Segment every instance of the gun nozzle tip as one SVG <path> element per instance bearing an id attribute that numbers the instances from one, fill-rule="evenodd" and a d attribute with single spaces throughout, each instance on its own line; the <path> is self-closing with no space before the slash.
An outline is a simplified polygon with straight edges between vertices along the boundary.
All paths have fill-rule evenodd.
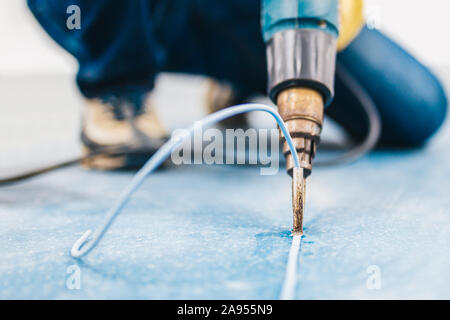
<path id="1" fill-rule="evenodd" d="M 303 235 L 303 220 L 305 204 L 305 179 L 304 175 L 303 168 L 293 168 L 292 193 L 293 218 L 293 226 L 292 235 Z"/>
<path id="2" fill-rule="evenodd" d="M 301 230 L 297 230 L 293 229 L 292 232 L 292 236 L 303 236 L 303 231 Z"/>

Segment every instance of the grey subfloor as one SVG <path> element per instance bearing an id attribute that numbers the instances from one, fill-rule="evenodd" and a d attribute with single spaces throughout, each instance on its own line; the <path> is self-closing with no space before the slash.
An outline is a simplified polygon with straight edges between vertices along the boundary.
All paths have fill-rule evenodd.
<path id="1" fill-rule="evenodd" d="M 240 166 L 196 166 L 177 167 L 159 171 L 149 177 L 138 191 L 97 248 L 81 260 L 72 259 L 68 253 L 73 242 L 85 231 L 96 227 L 132 176 L 133 172 L 109 172 L 91 171 L 76 167 L 60 170 L 26 182 L 0 189 L 0 298 L 68 299 L 89 298 L 183 298 L 278 299 L 281 290 L 291 238 L 290 180 L 281 169 L 276 176 L 259 176 L 259 168 Z M 307 210 L 296 295 L 298 299 L 341 298 L 450 298 L 450 150 L 450 125 L 446 126 L 424 150 L 403 152 L 376 152 L 352 165 L 315 170 L 308 186 Z M 78 115 L 81 102 L 69 78 L 49 77 L 44 78 L 1 78 L 0 95 L 4 104 L 1 109 L 0 124 L 1 166 L 3 176 L 51 161 L 65 159 L 77 154 Z M 74 268 L 80 270 L 81 288 L 71 290 L 67 283 Z M 370 285 L 375 276 L 380 288 L 375 289 Z"/>

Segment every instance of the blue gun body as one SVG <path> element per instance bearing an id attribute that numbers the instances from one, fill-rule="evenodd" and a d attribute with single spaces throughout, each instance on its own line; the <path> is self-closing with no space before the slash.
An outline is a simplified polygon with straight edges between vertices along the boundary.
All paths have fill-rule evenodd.
<path id="1" fill-rule="evenodd" d="M 339 33 L 339 1 L 337 0 L 273 0 L 262 0 L 262 28 L 264 40 L 269 41 L 275 33 L 286 30 L 299 28 L 316 29 L 324 30 L 337 38 Z"/>

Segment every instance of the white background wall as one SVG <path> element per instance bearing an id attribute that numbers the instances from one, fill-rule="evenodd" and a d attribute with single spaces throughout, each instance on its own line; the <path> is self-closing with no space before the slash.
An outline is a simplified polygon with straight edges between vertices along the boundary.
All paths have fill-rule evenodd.
<path id="1" fill-rule="evenodd" d="M 0 0 L 0 74 L 19 73 L 73 73 L 76 69 L 76 63 L 73 58 L 51 40 L 41 28 L 30 12 L 26 4 L 26 0 Z"/>
<path id="2" fill-rule="evenodd" d="M 366 8 L 369 16 L 377 22 L 381 28 L 400 42 L 427 64 L 433 66 L 450 65 L 450 38 L 448 34 L 450 30 L 450 0 L 366 0 Z M 0 74 L 35 73 L 75 73 L 76 65 L 74 59 L 53 43 L 36 22 L 26 6 L 25 0 L 0 0 Z"/>

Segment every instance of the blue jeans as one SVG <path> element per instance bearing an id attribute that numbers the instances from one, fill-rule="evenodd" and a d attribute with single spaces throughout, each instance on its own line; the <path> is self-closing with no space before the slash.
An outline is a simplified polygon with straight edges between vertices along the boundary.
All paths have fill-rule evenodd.
<path id="1" fill-rule="evenodd" d="M 242 96 L 258 93 L 265 94 L 267 81 L 265 49 L 260 30 L 260 0 L 55 0 L 28 0 L 29 6 L 36 18 L 54 40 L 74 56 L 80 62 L 76 82 L 85 97 L 96 97 L 147 92 L 153 88 L 155 78 L 159 72 L 181 72 L 205 75 L 231 83 Z M 381 145 L 401 147 L 420 146 L 437 131 L 445 119 L 447 108 L 447 99 L 441 84 L 430 71 L 380 32 L 365 28 L 349 47 L 338 55 L 338 62 L 356 78 L 374 100 L 382 119 L 382 130 Z M 337 77 L 335 100 L 327 110 L 327 114 L 341 124 L 356 138 L 362 138 L 367 130 L 367 121 L 356 99 Z M 81 9 L 81 30 L 69 30 L 66 26 L 67 6 L 77 4 Z"/>

